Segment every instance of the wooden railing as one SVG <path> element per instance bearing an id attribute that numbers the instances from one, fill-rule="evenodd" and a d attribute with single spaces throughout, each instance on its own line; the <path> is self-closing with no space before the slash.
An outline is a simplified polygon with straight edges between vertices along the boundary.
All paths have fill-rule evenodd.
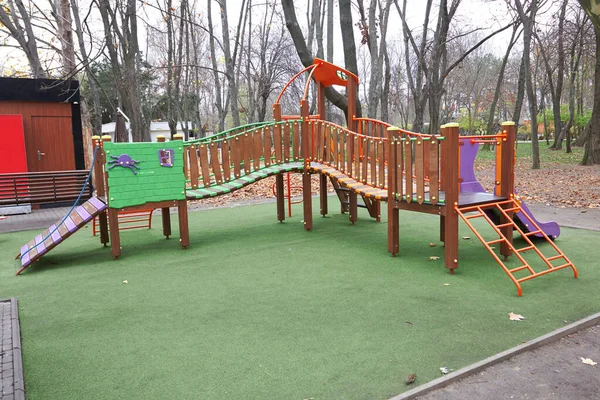
<path id="1" fill-rule="evenodd" d="M 347 129 L 327 121 L 309 121 L 309 135 L 311 143 L 311 161 L 331 166 L 348 176 L 367 185 L 380 188 L 386 187 L 385 173 L 387 160 L 387 137 L 370 137 Z"/>
<path id="2" fill-rule="evenodd" d="M 379 120 L 368 118 L 359 118 L 353 117 L 356 124 L 356 129 L 358 133 L 366 136 L 371 137 L 385 138 L 386 136 L 387 129 L 391 127 L 391 124 Z"/>
<path id="3" fill-rule="evenodd" d="M 85 170 L 73 170 L 69 171 L 36 172 L 20 173 L 0 174 L 0 205 L 14 205 L 35 203 L 37 204 L 73 201 L 77 199 L 84 185 L 86 185 L 81 198 L 85 200 L 91 197 L 93 193 L 92 186 L 86 181 L 89 171 Z"/>
<path id="4" fill-rule="evenodd" d="M 294 120 L 268 123 L 249 130 L 235 132 L 229 135 L 220 135 L 209 140 L 186 142 L 184 147 L 184 167 L 189 178 L 192 189 L 226 183 L 258 170 L 271 166 L 301 160 L 300 151 L 301 140 L 300 133 L 301 121 Z"/>
<path id="5" fill-rule="evenodd" d="M 390 151 L 389 156 L 388 184 L 390 194 L 394 200 L 405 201 L 409 203 L 415 201 L 420 204 L 426 202 L 436 205 L 439 201 L 440 184 L 439 180 L 443 167 L 440 161 L 440 144 L 445 138 L 433 135 L 412 137 L 402 137 L 403 133 L 399 128 L 389 128 L 388 133 L 389 147 Z M 426 199 L 426 192 L 429 193 Z"/>

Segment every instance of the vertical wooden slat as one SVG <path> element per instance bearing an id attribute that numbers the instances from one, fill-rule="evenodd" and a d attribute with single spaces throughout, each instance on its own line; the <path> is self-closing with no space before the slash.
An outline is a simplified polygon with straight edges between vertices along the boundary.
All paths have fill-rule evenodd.
<path id="1" fill-rule="evenodd" d="M 244 144 L 243 145 L 244 168 L 244 174 L 247 175 L 251 172 L 252 149 L 253 145 L 252 136 L 252 132 L 248 132 L 244 134 L 243 139 Z"/>
<path id="2" fill-rule="evenodd" d="M 190 179 L 193 190 L 198 188 L 199 172 L 198 159 L 197 148 L 194 144 L 189 147 L 189 157 Z"/>
<path id="3" fill-rule="evenodd" d="M 297 122 L 289 125 L 291 125 L 290 127 L 293 131 L 293 156 L 295 161 L 299 160 L 301 158 L 300 149 L 300 131 L 298 123 Z"/>
<path id="4" fill-rule="evenodd" d="M 360 180 L 360 174 L 361 170 L 360 165 L 360 147 L 359 142 L 361 138 L 357 136 L 354 136 L 353 144 L 354 152 L 354 173 L 353 178 L 358 181 Z"/>
<path id="5" fill-rule="evenodd" d="M 264 163 L 266 167 L 270 166 L 271 162 L 271 127 L 263 127 L 262 129 L 263 145 L 263 153 Z"/>
<path id="6" fill-rule="evenodd" d="M 382 140 L 378 140 L 377 143 L 377 155 L 378 161 L 377 165 L 379 170 L 379 177 L 378 186 L 382 189 L 385 185 L 385 156 L 384 141 Z"/>
<path id="7" fill-rule="evenodd" d="M 283 159 L 282 154 L 282 128 L 279 124 L 274 126 L 274 137 L 273 144 L 275 152 L 275 164 L 281 164 Z"/>
<path id="8" fill-rule="evenodd" d="M 396 187 L 399 197 L 398 199 L 401 201 L 402 197 L 406 195 L 406 191 L 404 187 L 404 141 L 408 139 L 401 140 L 397 136 L 397 141 L 394 143 L 396 156 L 396 170 L 395 174 L 396 180 Z"/>
<path id="9" fill-rule="evenodd" d="M 377 185 L 377 161 L 376 144 L 375 140 L 371 139 L 369 143 L 369 147 L 371 176 L 371 180 L 370 185 L 374 187 L 378 186 Z"/>
<path id="10" fill-rule="evenodd" d="M 206 144 L 200 144 L 199 149 L 200 161 L 203 183 L 205 187 L 210 186 L 210 174 L 208 158 L 208 148 Z"/>
<path id="11" fill-rule="evenodd" d="M 404 168 L 406 188 L 405 193 L 406 197 L 406 201 L 410 203 L 413 197 L 413 181 L 412 158 L 412 144 L 411 139 L 407 137 L 404 142 Z"/>
<path id="12" fill-rule="evenodd" d="M 339 132 L 337 128 L 332 128 L 331 130 L 333 153 L 333 160 L 332 165 L 337 169 L 339 169 L 339 144 L 338 134 Z"/>
<path id="13" fill-rule="evenodd" d="M 340 130 L 339 133 L 339 140 L 340 156 L 339 169 L 343 172 L 347 171 L 346 170 L 346 148 L 347 134 L 345 130 Z"/>
<path id="14" fill-rule="evenodd" d="M 214 176 L 217 184 L 222 184 L 222 176 L 220 162 L 219 151 L 218 146 L 216 142 L 213 142 L 210 144 L 211 162 Z"/>
<path id="15" fill-rule="evenodd" d="M 439 147 L 439 142 L 436 136 L 432 136 L 429 142 L 429 152 L 425 154 L 429 159 L 429 184 L 430 200 L 431 204 L 436 205 L 439 199 L 439 171 L 438 167 Z"/>
<path id="16" fill-rule="evenodd" d="M 253 168 L 255 171 L 260 169 L 260 160 L 263 153 L 262 130 L 255 130 L 253 140 Z"/>
<path id="17" fill-rule="evenodd" d="M 286 124 L 284 127 L 283 136 L 283 156 L 284 162 L 288 163 L 290 160 L 290 150 L 291 140 L 290 129 L 289 125 Z"/>
<path id="18" fill-rule="evenodd" d="M 183 159 L 184 175 L 186 178 L 187 179 L 189 175 L 189 154 L 190 150 L 189 146 L 184 146 Z M 97 191 L 99 190 L 97 189 L 96 189 Z"/>
<path id="19" fill-rule="evenodd" d="M 346 173 L 348 176 L 352 176 L 353 168 L 353 161 L 354 151 L 353 153 L 354 145 L 354 141 L 355 137 L 354 133 L 347 132 L 346 141 Z"/>
<path id="20" fill-rule="evenodd" d="M 324 163 L 328 163 L 330 159 L 330 127 L 329 125 L 325 123 L 321 125 L 321 129 L 322 143 L 323 149 L 322 158 Z"/>
<path id="21" fill-rule="evenodd" d="M 317 126 L 314 126 L 313 131 L 316 131 L 314 143 L 316 149 L 315 152 L 314 157 L 315 161 L 319 162 L 323 162 L 323 138 L 321 132 L 321 122 L 317 122 Z"/>
<path id="22" fill-rule="evenodd" d="M 229 148 L 229 142 L 228 140 L 224 140 L 220 143 L 222 143 L 221 152 L 222 156 L 223 178 L 223 182 L 229 182 L 231 179 L 230 161 Z"/>
<path id="23" fill-rule="evenodd" d="M 424 155 L 425 142 L 422 137 L 418 137 L 415 143 L 415 167 L 416 183 L 417 189 L 416 187 L 417 202 L 422 205 L 424 201 L 425 185 Z"/>
<path id="24" fill-rule="evenodd" d="M 230 143 L 230 149 L 232 157 L 234 173 L 234 178 L 239 178 L 241 175 L 241 162 L 242 158 L 241 153 L 242 153 L 243 137 L 237 135 Z"/>
<path id="25" fill-rule="evenodd" d="M 368 142 L 366 138 L 362 138 L 361 141 L 362 144 L 361 155 L 362 160 L 361 161 L 362 165 L 361 180 L 363 183 L 367 183 L 368 177 Z"/>

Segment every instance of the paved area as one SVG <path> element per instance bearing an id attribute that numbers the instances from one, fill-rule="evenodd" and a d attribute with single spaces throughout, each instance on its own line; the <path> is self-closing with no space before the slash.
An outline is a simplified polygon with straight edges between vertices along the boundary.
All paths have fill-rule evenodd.
<path id="1" fill-rule="evenodd" d="M 554 342 L 517 355 L 507 360 L 490 366 L 470 376 L 442 388 L 421 396 L 413 397 L 420 400 L 452 400 L 475 399 L 502 400 L 506 399 L 525 400 L 534 399 L 538 400 L 563 399 L 600 399 L 600 365 L 589 365 L 600 361 L 600 325 L 596 325 L 558 339 Z M 587 359 L 591 360 L 590 364 L 583 363 Z"/>
<path id="2" fill-rule="evenodd" d="M 71 208 L 72 207 L 59 207 L 55 208 L 50 208 L 35 210 L 29 214 L 25 214 L 11 215 L 0 222 L 0 233 L 15 232 L 25 230 L 38 230 L 47 228 L 54 223 L 62 220 Z"/>
<path id="3" fill-rule="evenodd" d="M 25 399 L 21 350 L 20 331 L 19 327 L 17 303 L 15 299 L 0 301 L 0 362 L 0 400 L 16 400 Z"/>

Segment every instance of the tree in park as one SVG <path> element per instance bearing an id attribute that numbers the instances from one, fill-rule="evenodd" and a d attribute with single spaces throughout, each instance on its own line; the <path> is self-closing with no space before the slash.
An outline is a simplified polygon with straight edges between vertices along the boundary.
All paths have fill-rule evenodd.
<path id="1" fill-rule="evenodd" d="M 590 123 L 590 133 L 585 144 L 585 150 L 582 164 L 587 165 L 600 164 L 600 1 L 596 0 L 578 0 L 581 5 L 587 13 L 594 26 L 596 46 L 596 51 L 594 89 L 593 111 Z"/>

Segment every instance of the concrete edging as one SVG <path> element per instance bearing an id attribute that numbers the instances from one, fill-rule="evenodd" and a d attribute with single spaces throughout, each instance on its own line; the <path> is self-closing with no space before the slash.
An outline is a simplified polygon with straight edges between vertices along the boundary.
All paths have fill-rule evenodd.
<path id="1" fill-rule="evenodd" d="M 411 390 L 390 398 L 389 400 L 403 400 L 414 399 L 435 390 L 440 389 L 450 384 L 472 375 L 486 368 L 524 352 L 532 350 L 543 345 L 551 343 L 563 337 L 594 325 L 600 323 L 600 312 L 587 317 L 528 342 L 502 352 L 466 367 L 419 386 Z"/>
<path id="2" fill-rule="evenodd" d="M 24 378 L 22 358 L 21 343 L 20 327 L 18 313 L 18 303 L 16 298 L 10 298 L 11 308 L 11 319 L 12 333 L 13 355 L 13 364 L 14 396 L 14 400 L 25 400 Z"/>

